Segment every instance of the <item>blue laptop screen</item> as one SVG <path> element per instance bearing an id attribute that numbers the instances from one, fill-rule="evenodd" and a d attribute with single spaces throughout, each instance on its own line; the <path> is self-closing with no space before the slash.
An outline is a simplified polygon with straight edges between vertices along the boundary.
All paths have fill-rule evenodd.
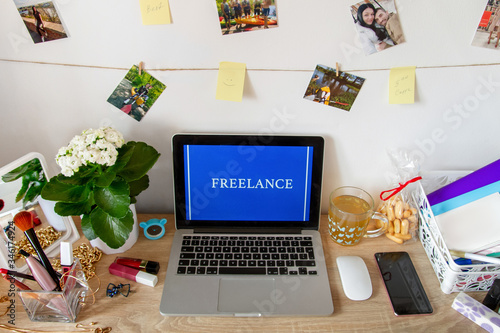
<path id="1" fill-rule="evenodd" d="M 184 145 L 184 163 L 186 220 L 228 221 L 308 221 L 310 212 L 313 146 L 263 146 L 241 145 Z"/>

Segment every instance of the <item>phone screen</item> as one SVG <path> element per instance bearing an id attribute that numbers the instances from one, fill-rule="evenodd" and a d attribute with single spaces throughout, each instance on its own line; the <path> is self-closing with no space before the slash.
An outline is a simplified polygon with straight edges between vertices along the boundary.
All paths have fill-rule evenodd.
<path id="1" fill-rule="evenodd" d="M 375 257 L 380 271 L 394 311 L 396 315 L 432 314 L 433 310 L 408 253 L 406 252 L 385 252 L 383 253 L 376 253 Z"/>

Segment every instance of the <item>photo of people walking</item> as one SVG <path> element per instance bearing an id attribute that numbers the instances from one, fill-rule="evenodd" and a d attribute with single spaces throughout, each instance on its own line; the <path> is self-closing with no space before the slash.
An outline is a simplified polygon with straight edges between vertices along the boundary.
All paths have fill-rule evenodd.
<path id="1" fill-rule="evenodd" d="M 221 31 L 223 35 L 268 29 L 278 27 L 277 13 L 275 0 L 216 0 Z"/>
<path id="2" fill-rule="evenodd" d="M 405 42 L 402 26 L 393 0 L 365 0 L 351 6 L 351 12 L 358 34 L 361 44 L 366 55 L 373 54 Z"/>
<path id="3" fill-rule="evenodd" d="M 63 25 L 60 17 L 53 2 L 52 1 L 46 2 L 41 2 L 34 5 L 27 6 L 23 6 L 27 1 L 15 0 L 18 11 L 32 39 L 35 44 L 69 37 L 68 36 Z"/>

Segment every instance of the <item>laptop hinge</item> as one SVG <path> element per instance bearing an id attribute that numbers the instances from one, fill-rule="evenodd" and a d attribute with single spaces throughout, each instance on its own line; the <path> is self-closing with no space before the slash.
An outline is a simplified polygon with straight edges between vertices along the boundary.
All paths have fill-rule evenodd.
<path id="1" fill-rule="evenodd" d="M 248 228 L 195 228 L 193 233 L 224 233 L 235 234 L 239 233 L 248 234 L 300 234 L 302 229 L 298 228 L 261 228 L 263 229 Z"/>

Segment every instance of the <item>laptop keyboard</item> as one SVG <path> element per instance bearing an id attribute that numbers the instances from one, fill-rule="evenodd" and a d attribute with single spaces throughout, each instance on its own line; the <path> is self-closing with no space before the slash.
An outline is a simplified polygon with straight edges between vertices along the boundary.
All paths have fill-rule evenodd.
<path id="1" fill-rule="evenodd" d="M 266 236 L 225 236 L 197 235 L 184 235 L 178 265 L 177 274 L 196 275 L 254 274 L 259 275 L 317 275 L 312 236 L 292 236 L 288 235 Z"/>

